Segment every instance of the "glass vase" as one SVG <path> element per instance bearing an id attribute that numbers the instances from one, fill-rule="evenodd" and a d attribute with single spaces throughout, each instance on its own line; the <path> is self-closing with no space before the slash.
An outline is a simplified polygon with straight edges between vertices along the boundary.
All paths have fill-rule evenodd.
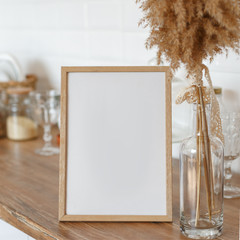
<path id="1" fill-rule="evenodd" d="M 193 132 L 191 137 L 183 141 L 180 150 L 180 224 L 181 232 L 187 237 L 195 239 L 213 239 L 221 235 L 223 227 L 223 203 L 224 155 L 222 142 L 217 138 L 210 135 L 210 103 L 203 106 L 199 104 L 194 104 L 193 109 Z M 205 132 L 202 131 L 203 121 L 205 116 Z"/>

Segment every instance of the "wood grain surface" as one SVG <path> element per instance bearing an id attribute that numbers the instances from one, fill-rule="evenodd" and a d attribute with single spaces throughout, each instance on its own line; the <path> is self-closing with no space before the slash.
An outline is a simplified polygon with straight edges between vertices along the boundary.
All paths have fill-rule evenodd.
<path id="1" fill-rule="evenodd" d="M 38 239 L 97 240 L 123 240 L 127 239 L 132 240 L 150 240 L 187 239 L 180 233 L 179 226 L 179 195 L 178 160 L 173 160 L 173 223 L 110 223 L 82 222 L 78 223 L 74 222 L 58 222 L 58 172 L 59 156 L 47 157 L 42 157 L 34 154 L 34 149 L 42 146 L 42 140 L 37 140 L 26 142 L 12 142 L 2 138 L 0 141 L 0 217 L 5 221 L 16 227 L 34 238 Z M 224 234 L 218 239 L 231 240 L 239 240 L 239 217 L 240 199 L 225 200 L 224 217 Z M 236 181 L 240 181 L 240 176 L 235 177 Z"/>

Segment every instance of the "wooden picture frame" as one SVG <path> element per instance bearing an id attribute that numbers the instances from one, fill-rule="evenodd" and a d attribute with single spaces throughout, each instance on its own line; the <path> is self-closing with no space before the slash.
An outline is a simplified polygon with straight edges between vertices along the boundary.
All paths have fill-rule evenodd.
<path id="1" fill-rule="evenodd" d="M 171 75 L 168 67 L 148 66 L 150 67 L 62 67 L 61 96 L 60 162 L 59 179 L 59 221 L 86 221 L 151 222 L 172 221 L 172 159 L 171 98 Z M 112 156 L 116 154 L 116 160 L 120 156 L 113 149 L 116 148 L 127 160 L 123 157 L 121 161 L 109 160 L 107 156 Z M 122 140 L 121 135 L 125 128 L 130 129 L 131 134 Z M 149 141 L 139 138 L 139 131 L 144 136 L 150 136 Z M 137 121 L 141 122 L 136 131 L 132 129 Z M 118 135 L 115 140 L 115 133 L 111 135 L 111 126 Z M 111 142 L 105 135 L 105 131 L 112 137 Z M 111 118 L 116 122 L 108 124 Z M 140 141 L 139 145 L 135 146 L 135 141 Z M 104 189 L 99 193 L 94 194 L 99 189 Z M 83 149 L 91 149 L 86 151 L 83 156 Z M 145 177 L 144 169 L 149 172 Z M 117 145 L 120 141 L 124 146 Z M 104 126 L 104 131 L 98 125 Z M 96 148 L 100 153 L 95 154 Z M 97 178 L 92 172 L 97 173 Z M 130 137 L 130 143 L 126 143 Z M 102 145 L 98 150 L 98 144 Z M 101 139 L 98 131 L 102 134 Z M 129 104 L 133 106 L 132 111 Z M 86 133 L 84 123 L 87 127 Z M 90 143 L 94 146 L 92 150 Z M 105 152 L 101 153 L 103 147 Z M 115 167 L 116 163 L 121 165 Z M 113 104 L 117 106 L 116 110 Z M 137 179 L 138 183 L 133 181 Z M 96 118 L 101 120 L 94 120 Z"/>

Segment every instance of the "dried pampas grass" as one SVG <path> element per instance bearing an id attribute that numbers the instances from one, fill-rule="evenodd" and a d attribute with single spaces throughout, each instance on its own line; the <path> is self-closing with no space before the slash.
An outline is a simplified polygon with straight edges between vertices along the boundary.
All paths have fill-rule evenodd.
<path id="1" fill-rule="evenodd" d="M 163 55 L 169 63 L 173 71 L 179 68 L 182 62 L 185 66 L 190 76 L 198 74 L 202 69 L 202 63 L 205 59 L 212 61 L 215 55 L 225 52 L 227 53 L 229 48 L 233 49 L 235 52 L 239 53 L 240 34 L 240 0 L 137 0 L 145 15 L 139 24 L 150 27 L 150 35 L 146 42 L 146 47 L 151 48 L 156 45 L 158 49 L 157 59 L 159 65 L 162 61 Z"/>

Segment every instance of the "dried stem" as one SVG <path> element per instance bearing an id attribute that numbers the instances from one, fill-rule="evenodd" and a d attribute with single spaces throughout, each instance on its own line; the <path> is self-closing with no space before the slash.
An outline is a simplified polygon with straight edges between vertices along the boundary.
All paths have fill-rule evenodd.
<path id="1" fill-rule="evenodd" d="M 200 85 L 198 88 L 198 97 L 200 106 L 200 110 L 201 128 L 200 132 L 202 132 L 201 143 L 203 151 L 203 162 L 205 177 L 206 190 L 207 200 L 208 210 L 209 216 L 209 220 L 211 220 L 212 216 L 212 212 L 211 214 L 212 208 L 212 192 L 213 190 L 212 185 L 213 187 L 212 178 L 212 168 L 210 167 L 211 163 L 211 150 L 208 132 L 207 121 L 206 115 L 205 106 L 203 98 L 203 93 L 202 88 Z M 196 200 L 199 201 L 199 199 Z"/>
<path id="2" fill-rule="evenodd" d="M 209 151 L 209 169 L 211 180 L 210 178 L 211 182 L 211 193 L 212 205 L 212 209 L 216 208 L 215 207 L 214 192 L 214 170 L 212 161 L 211 152 Z M 208 145 L 211 146 L 210 143 L 209 138 L 208 141 Z"/>
<path id="3" fill-rule="evenodd" d="M 195 227 L 197 227 L 199 218 L 200 218 L 200 198 L 201 180 L 201 161 L 202 151 L 201 146 L 202 130 L 201 132 L 202 126 L 200 112 L 200 107 L 198 103 L 197 104 L 197 199 L 196 216 Z"/>

